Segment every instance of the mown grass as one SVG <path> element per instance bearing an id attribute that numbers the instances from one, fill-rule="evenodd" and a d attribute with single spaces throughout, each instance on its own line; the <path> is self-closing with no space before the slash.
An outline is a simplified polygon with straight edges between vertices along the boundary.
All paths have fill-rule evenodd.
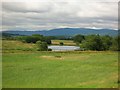
<path id="1" fill-rule="evenodd" d="M 3 78 L 2 76 L 3 81 L 2 82 L 3 88 L 114 88 L 118 87 L 118 53 L 116 52 L 112 52 L 108 51 L 104 52 L 90 51 L 73 51 L 63 52 L 65 51 L 59 52 L 52 52 L 54 51 L 47 52 L 43 51 L 45 52 L 34 51 L 35 47 L 34 48 L 35 44 L 30 44 L 24 43 L 17 41 L 10 41 L 5 40 L 4 42 L 3 40 L 3 53 L 2 68 L 3 73 L 2 71 Z M 27 48 L 31 48 L 34 50 L 29 51 L 23 50 Z M 19 47 L 23 49 L 15 49 Z"/>
<path id="2" fill-rule="evenodd" d="M 72 53 L 50 52 L 27 53 L 26 52 L 22 53 L 4 53 L 3 56 L 3 88 L 15 88 L 13 87 L 20 88 L 112 88 L 117 87 L 118 83 L 118 64 L 117 53 L 113 52 L 105 52 L 89 53 L 85 52 L 77 53 Z"/>
<path id="3" fill-rule="evenodd" d="M 73 44 L 73 46 L 77 44 L 75 43 L 71 40 L 52 40 L 52 44 L 55 45 L 59 45 L 60 42 L 63 42 L 65 46 L 66 45 L 72 46 Z"/>

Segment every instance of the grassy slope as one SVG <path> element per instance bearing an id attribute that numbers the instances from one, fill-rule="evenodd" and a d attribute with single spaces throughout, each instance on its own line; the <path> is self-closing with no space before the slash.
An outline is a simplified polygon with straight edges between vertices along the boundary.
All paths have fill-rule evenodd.
<path id="1" fill-rule="evenodd" d="M 2 49 L 6 49 L 10 50 L 14 49 L 13 50 L 17 49 L 20 50 L 21 49 L 32 48 L 36 45 L 34 44 L 22 43 L 21 41 L 9 40 L 3 40 L 2 47 Z"/>
<path id="2" fill-rule="evenodd" d="M 30 42 L 30 44 L 26 43 L 22 43 L 21 41 L 9 40 L 3 40 L 2 43 L 2 48 L 3 52 L 14 52 L 19 51 L 17 52 L 22 51 L 34 51 L 36 49 L 36 45 L 35 44 L 31 44 Z"/>
<path id="3" fill-rule="evenodd" d="M 3 83 L 3 88 L 15 88 L 13 87 L 22 88 L 27 88 L 25 87 L 32 88 L 71 88 L 96 88 L 103 87 L 101 88 L 112 87 L 117 87 L 118 69 L 118 56 L 117 52 L 32 52 L 28 51 L 18 52 L 15 51 L 14 53 L 3 53 L 3 80 L 2 85 Z M 9 44 L 5 44 L 7 49 L 8 47 L 11 48 L 11 43 L 16 47 L 16 45 L 23 47 L 26 45 L 22 44 L 17 44 L 13 43 L 13 42 L 9 42 Z"/>

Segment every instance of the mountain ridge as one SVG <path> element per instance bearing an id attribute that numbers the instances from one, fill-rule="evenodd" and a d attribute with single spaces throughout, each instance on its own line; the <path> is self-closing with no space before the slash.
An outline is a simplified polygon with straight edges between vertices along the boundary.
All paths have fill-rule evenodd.
<path id="1" fill-rule="evenodd" d="M 7 33 L 14 34 L 25 35 L 40 34 L 46 36 L 72 36 L 78 34 L 88 35 L 92 34 L 107 35 L 113 36 L 118 35 L 118 30 L 110 29 L 97 29 L 83 28 L 55 28 L 57 29 L 45 30 L 27 31 L 23 30 L 25 31 L 19 31 L 21 30 L 17 31 L 18 30 L 15 31 L 11 30 L 7 31 L 3 31 L 4 34 L 4 32 Z"/>

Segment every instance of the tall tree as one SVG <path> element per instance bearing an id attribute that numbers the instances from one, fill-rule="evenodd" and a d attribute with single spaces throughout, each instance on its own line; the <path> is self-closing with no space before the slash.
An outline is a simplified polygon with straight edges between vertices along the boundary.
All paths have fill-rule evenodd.
<path id="1" fill-rule="evenodd" d="M 104 50 L 109 50 L 112 45 L 112 37 L 111 37 L 107 35 L 103 36 L 101 36 L 102 41 L 104 46 Z"/>
<path id="2" fill-rule="evenodd" d="M 102 40 L 99 35 L 89 35 L 86 40 L 82 42 L 82 47 L 90 50 L 95 50 L 99 51 L 103 50 L 103 46 L 104 46 L 102 42 Z"/>
<path id="3" fill-rule="evenodd" d="M 116 51 L 120 51 L 120 36 L 115 37 L 113 38 L 112 43 L 111 50 Z"/>
<path id="4" fill-rule="evenodd" d="M 77 35 L 73 37 L 73 41 L 76 43 L 80 43 L 85 39 L 84 35 L 79 35 L 81 34 Z"/>

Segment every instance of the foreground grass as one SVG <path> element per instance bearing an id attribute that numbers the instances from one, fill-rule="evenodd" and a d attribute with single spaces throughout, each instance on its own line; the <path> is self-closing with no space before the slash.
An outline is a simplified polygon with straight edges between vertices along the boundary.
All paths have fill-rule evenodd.
<path id="1" fill-rule="evenodd" d="M 3 88 L 111 88 L 118 87 L 118 54 L 115 52 L 32 52 L 34 53 L 28 52 L 23 52 L 21 53 L 3 53 L 3 80 L 2 85 L 3 83 Z"/>

